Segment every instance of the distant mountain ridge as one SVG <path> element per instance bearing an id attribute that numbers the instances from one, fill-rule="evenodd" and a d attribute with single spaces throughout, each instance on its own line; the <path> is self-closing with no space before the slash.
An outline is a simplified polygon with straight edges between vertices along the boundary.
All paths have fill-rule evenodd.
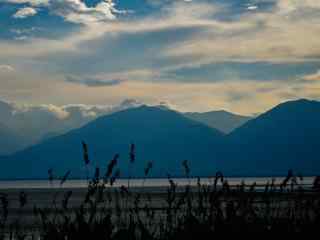
<path id="1" fill-rule="evenodd" d="M 183 170 L 181 164 L 182 160 L 189 160 L 192 176 L 206 176 L 213 175 L 218 169 L 228 175 L 256 176 L 285 175 L 289 168 L 304 175 L 320 175 L 320 102 L 304 100 L 305 99 L 283 103 L 251 120 L 227 135 L 196 121 L 192 120 L 177 112 L 163 108 L 143 106 L 122 111 L 98 118 L 81 128 L 73 130 L 61 136 L 54 137 L 32 147 L 8 157 L 1 159 L 0 178 L 13 178 L 17 176 L 23 176 L 31 178 L 46 178 L 47 168 L 54 168 L 59 174 L 70 169 L 73 173 L 73 177 L 83 177 L 85 172 L 82 157 L 81 140 L 86 141 L 89 147 L 89 152 L 92 162 L 92 167 L 98 166 L 105 168 L 108 162 L 116 153 L 120 153 L 119 167 L 123 176 L 127 176 L 128 172 L 129 152 L 129 145 L 134 142 L 137 147 L 137 158 L 134 168 L 133 174 L 138 177 L 143 175 L 143 169 L 148 161 L 154 161 L 153 176 L 164 177 L 168 173 L 174 176 L 183 176 Z"/>
<path id="2" fill-rule="evenodd" d="M 13 131 L 20 134 L 18 135 L 23 138 L 24 144 L 22 144 L 18 141 L 12 143 L 12 147 L 5 148 L 3 145 L 0 153 L 7 154 L 11 154 L 26 147 L 39 143 L 46 139 L 63 134 L 69 131 L 83 126 L 98 117 L 125 109 L 139 106 L 142 104 L 132 99 L 128 99 L 117 105 L 112 107 L 108 106 L 87 106 L 79 104 L 77 105 L 67 105 L 63 107 L 58 107 L 53 105 L 23 106 L 19 107 L 12 103 L 8 103 L 0 100 L 0 124 L 5 125 Z M 0 137 L 4 137 L 3 133 Z"/>
<path id="3" fill-rule="evenodd" d="M 0 155 L 4 155 L 8 153 L 8 152 L 12 152 L 16 151 L 24 146 L 24 139 L 20 136 L 14 131 L 6 126 L 0 123 Z"/>
<path id="4" fill-rule="evenodd" d="M 211 148 L 221 149 L 223 144 L 223 133 L 187 118 L 178 112 L 152 107 L 143 106 L 122 111 L 96 119 L 83 127 L 69 132 L 61 136 L 54 137 L 42 143 L 10 156 L 3 164 L 8 169 L 15 169 L 14 173 L 10 171 L 1 172 L 0 176 L 7 178 L 25 175 L 32 178 L 46 177 L 48 168 L 52 168 L 61 174 L 67 169 L 72 169 L 74 177 L 83 177 L 85 173 L 82 158 L 81 140 L 85 140 L 88 145 L 93 166 L 98 165 L 104 168 L 116 152 L 120 154 L 119 166 L 124 177 L 128 175 L 129 144 L 134 143 L 137 147 L 137 160 L 135 166 L 135 176 L 143 176 L 143 170 L 149 160 L 154 162 L 153 176 L 161 176 L 165 177 L 168 172 L 174 175 L 183 175 L 183 170 L 180 165 L 182 160 L 188 159 L 193 167 L 194 173 L 202 174 L 203 168 L 197 165 L 206 166 L 220 158 L 219 151 L 211 152 Z M 19 169 L 14 168 L 19 164 Z"/>
<path id="5" fill-rule="evenodd" d="M 5 145 L 1 148 L 0 153 L 5 154 L 11 154 L 17 151 L 22 150 L 27 147 L 40 143 L 47 139 L 64 134 L 73 129 L 81 127 L 101 116 L 114 113 L 123 110 L 136 107 L 143 105 L 141 102 L 133 99 L 126 99 L 118 105 L 112 106 L 102 106 L 70 105 L 59 107 L 52 105 L 44 105 L 19 107 L 12 103 L 5 102 L 0 100 L 0 123 L 8 126 L 13 131 L 17 132 L 22 139 L 23 137 L 23 145 L 19 141 L 12 141 L 12 147 L 5 148 Z M 246 121 L 246 117 L 239 116 L 234 114 L 222 111 L 213 111 L 215 112 L 201 113 L 188 113 L 184 114 L 189 118 L 205 124 L 210 127 L 217 129 L 225 133 L 228 133 Z M 160 105 L 155 107 L 166 109 L 171 109 L 167 103 L 161 101 Z"/>
<path id="6" fill-rule="evenodd" d="M 248 121 L 253 118 L 247 116 L 243 116 L 235 114 L 222 110 L 218 111 L 213 111 L 201 113 L 195 112 L 190 112 L 184 113 L 185 116 L 196 121 L 198 121 L 209 126 L 210 127 L 217 129 L 225 133 L 229 133 L 233 131 L 235 129 L 239 127 Z"/>

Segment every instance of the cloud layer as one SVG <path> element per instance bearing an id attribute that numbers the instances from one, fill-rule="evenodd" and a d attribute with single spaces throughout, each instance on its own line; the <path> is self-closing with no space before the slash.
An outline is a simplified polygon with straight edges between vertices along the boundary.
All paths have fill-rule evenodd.
<path id="1" fill-rule="evenodd" d="M 178 108 L 189 111 L 218 109 L 222 108 L 245 114 L 266 110 L 275 104 L 283 101 L 302 97 L 320 99 L 320 81 L 318 72 L 320 68 L 320 27 L 319 0 L 298 1 L 284 0 L 271 0 L 251 1 L 247 0 L 219 1 L 200 0 L 196 1 L 168 0 L 163 1 L 147 0 L 139 2 L 124 0 L 115 2 L 103 0 L 92 1 L 68 0 L 5 0 L 0 11 L 6 24 L 7 33 L 0 37 L 0 67 L 1 81 L 0 96 L 13 101 L 21 102 L 26 101 L 31 104 L 50 103 L 57 105 L 82 102 L 95 105 L 109 103 L 114 104 L 126 98 L 134 98 L 146 102 L 169 101 L 175 104 Z M 8 24 L 16 14 L 22 16 L 13 20 L 14 25 Z"/>

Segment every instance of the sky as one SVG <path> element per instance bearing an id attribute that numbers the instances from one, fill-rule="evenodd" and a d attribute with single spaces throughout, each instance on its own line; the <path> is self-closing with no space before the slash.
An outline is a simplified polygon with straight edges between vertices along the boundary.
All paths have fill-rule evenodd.
<path id="1" fill-rule="evenodd" d="M 60 107 L 71 104 L 96 105 L 114 105 L 126 99 L 133 99 L 148 104 L 165 103 L 175 109 L 182 111 L 205 111 L 221 109 L 247 115 L 263 112 L 284 101 L 302 98 L 320 100 L 320 0 L 314 0 L 112 0 L 0 0 L 0 99 L 23 105 L 44 105 Z"/>

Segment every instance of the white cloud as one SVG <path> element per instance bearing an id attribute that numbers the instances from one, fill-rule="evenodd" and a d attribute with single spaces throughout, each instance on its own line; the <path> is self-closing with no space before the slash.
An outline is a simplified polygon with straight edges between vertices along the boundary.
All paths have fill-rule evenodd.
<path id="1" fill-rule="evenodd" d="M 320 53 L 320 43 L 317 38 L 320 34 L 319 16 L 318 11 L 304 11 L 308 9 L 315 10 L 320 8 L 320 1 L 279 0 L 273 9 L 267 12 L 259 11 L 243 15 L 235 21 L 226 22 L 220 21 L 216 22 L 217 27 L 208 26 L 206 30 L 199 33 L 182 42 L 168 46 L 167 50 L 161 51 L 164 57 L 170 59 L 180 59 L 189 64 L 203 64 L 212 62 L 236 60 L 241 61 L 255 61 L 284 62 L 316 60 Z"/>
<path id="2" fill-rule="evenodd" d="M 35 119 L 40 116 L 48 118 L 48 116 L 51 116 L 57 120 L 65 121 L 70 120 L 78 122 L 85 122 L 92 119 L 100 116 L 106 114 L 126 109 L 140 106 L 142 103 L 134 99 L 126 99 L 121 102 L 117 104 L 111 105 L 113 104 L 98 105 L 100 104 L 71 104 L 63 105 L 59 106 L 54 104 L 27 104 L 13 103 L 15 102 L 8 103 L 12 107 L 12 111 L 14 116 L 18 116 L 22 114 L 26 117 L 36 120 Z M 3 102 L 7 103 L 0 99 L 0 103 Z M 0 113 L 0 123 L 1 121 L 1 111 Z"/>
<path id="3" fill-rule="evenodd" d="M 86 4 L 78 0 L 57 0 L 50 3 L 50 11 L 63 17 L 68 21 L 84 24 L 83 28 L 67 36 L 62 39 L 56 40 L 41 38 L 29 38 L 25 44 L 0 41 L 0 49 L 4 56 L 19 56 L 26 55 L 31 57 L 53 53 L 60 51 L 64 52 L 71 51 L 75 51 L 79 52 L 84 51 L 84 48 L 78 48 L 79 45 L 88 41 L 100 38 L 106 35 L 113 36 L 124 33 L 139 34 L 137 33 L 160 31 L 170 29 L 189 27 L 193 27 L 206 28 L 210 27 L 219 29 L 221 24 L 228 28 L 228 24 L 222 24 L 218 21 L 206 19 L 206 16 L 216 13 L 221 9 L 221 6 L 217 6 L 213 4 L 197 3 L 188 3 L 178 2 L 164 8 L 163 13 L 160 17 L 148 17 L 141 20 L 123 21 L 112 21 L 117 13 L 124 13 L 127 11 L 120 11 L 116 9 L 114 3 L 107 1 L 101 2 L 102 6 L 108 6 L 102 8 L 97 5 L 94 7 L 87 7 Z M 108 15 L 110 11 L 113 15 Z M 230 24 L 236 26 L 236 23 Z"/>
<path id="4" fill-rule="evenodd" d="M 17 4 L 30 4 L 32 6 L 46 6 L 48 5 L 50 0 L 4 0 L 5 2 Z"/>
<path id="5" fill-rule="evenodd" d="M 251 11 L 259 9 L 258 8 L 258 6 L 254 5 L 250 5 L 252 6 L 248 6 L 247 9 Z"/>
<path id="6" fill-rule="evenodd" d="M 247 93 L 258 91 L 261 84 L 246 82 L 227 85 L 223 84 L 168 84 L 169 80 L 164 84 L 154 82 L 149 84 L 144 83 L 170 68 L 175 69 L 189 65 L 196 66 L 205 63 L 233 60 L 245 62 L 264 61 L 275 63 L 282 62 L 317 60 L 320 53 L 320 34 L 319 15 L 310 10 L 319 9 L 320 1 L 291 1 L 279 0 L 275 7 L 265 12 L 261 9 L 249 13 L 246 11 L 234 21 L 225 21 L 211 16 L 221 11 L 221 6 L 212 3 L 206 4 L 193 1 L 189 4 L 179 0 L 173 4 L 169 4 L 161 14 L 150 16 L 140 19 L 111 21 L 116 15 L 116 10 L 110 11 L 110 5 L 98 7 L 89 7 L 82 2 L 75 0 L 58 0 L 50 6 L 50 11 L 63 17 L 67 21 L 82 23 L 83 27 L 78 31 L 57 40 L 31 38 L 24 42 L 19 43 L 0 41 L 1 58 L 8 56 L 19 59 L 23 57 L 36 58 L 40 55 L 42 60 L 50 62 L 52 52 L 56 56 L 67 55 L 72 60 L 69 54 L 73 50 L 79 57 L 88 52 L 90 57 L 99 56 L 99 60 L 111 59 L 105 62 L 112 62 L 112 58 L 99 50 L 91 40 L 103 39 L 105 46 L 118 46 L 116 43 L 121 33 L 135 36 L 148 32 L 155 33 L 173 29 L 197 29 L 194 34 L 190 34 L 178 41 L 165 40 L 165 46 L 151 45 L 152 51 L 141 52 L 138 61 L 145 62 L 145 69 L 141 71 L 134 67 L 121 65 L 121 70 L 109 71 L 108 78 L 123 78 L 133 80 L 116 87 L 117 91 L 103 88 L 99 89 L 90 89 L 60 82 L 50 76 L 43 75 L 39 78 L 48 91 L 39 91 L 37 86 L 29 92 L 20 94 L 21 101 L 27 96 L 31 96 L 26 101 L 50 101 L 59 104 L 82 101 L 90 103 L 100 103 L 120 100 L 120 95 L 152 101 L 163 96 L 163 100 L 176 103 L 180 108 L 187 106 L 190 110 L 200 108 L 207 111 L 214 107 L 222 107 L 240 112 L 247 113 L 258 111 L 284 100 L 283 95 L 296 95 L 302 97 L 319 96 L 319 84 L 306 87 L 306 92 L 295 92 L 293 88 L 296 83 L 286 82 L 282 85 L 274 83 L 269 87 L 279 89 L 272 92 L 256 95 Z M 233 94 L 239 96 L 247 94 L 247 98 L 242 99 L 232 105 L 228 96 L 232 94 L 231 88 L 240 89 Z M 12 87 L 11 99 L 17 97 L 18 84 Z M 150 68 L 150 60 L 156 63 L 159 58 L 166 63 L 159 66 L 155 64 Z M 93 116 L 95 112 L 89 110 L 88 115 Z M 295 17 L 298 12 L 306 16 Z M 42 81 L 45 76 L 49 81 Z M 154 93 L 154 97 L 147 93 Z M 185 98 L 190 95 L 190 99 Z"/>
<path id="7" fill-rule="evenodd" d="M 52 2 L 51 0 L 49 8 L 53 13 L 62 17 L 67 21 L 71 22 L 84 24 L 87 25 L 98 22 L 112 20 L 117 19 L 115 14 L 122 13 L 122 11 L 117 10 L 114 3 L 110 0 L 103 0 L 97 3 L 97 5 L 93 7 L 88 7 L 84 1 L 78 0 L 57 0 Z"/>
<path id="8" fill-rule="evenodd" d="M 35 7 L 46 7 L 54 14 L 58 15 L 62 17 L 67 21 L 77 23 L 85 24 L 85 25 L 96 22 L 109 20 L 113 20 L 116 18 L 116 14 L 126 13 L 126 11 L 121 11 L 115 8 L 115 4 L 110 0 L 100 0 L 96 5 L 92 7 L 88 7 L 84 1 L 80 0 L 5 0 L 6 2 L 14 4 L 29 4 L 31 7 L 26 7 L 19 10 L 14 16 L 16 18 L 23 18 L 34 15 L 38 12 Z"/>
<path id="9" fill-rule="evenodd" d="M 9 65 L 0 65 L 0 72 L 9 73 L 10 72 L 14 72 L 15 71 L 14 67 L 13 67 Z"/>
<path id="10" fill-rule="evenodd" d="M 26 8 L 22 8 L 17 11 L 13 16 L 15 18 L 20 18 L 20 19 L 29 17 L 33 16 L 37 14 L 37 10 L 35 8 L 29 7 L 24 7 Z"/>
<path id="11" fill-rule="evenodd" d="M 266 61 L 276 61 L 287 60 L 294 61 L 298 59 L 310 58 L 320 52 L 320 43 L 318 39 L 320 28 L 317 23 L 318 17 L 311 14 L 306 21 L 303 17 L 286 19 L 282 16 L 284 11 L 291 13 L 295 9 L 316 8 L 320 7 L 320 1 L 310 0 L 303 1 L 285 0 L 279 0 L 272 12 L 264 13 L 258 11 L 248 16 L 243 16 L 236 21 L 230 21 L 226 22 L 207 17 L 221 11 L 221 5 L 193 2 L 184 5 L 182 1 L 177 1 L 164 8 L 164 13 L 156 17 L 148 17 L 142 20 L 124 21 L 112 21 L 119 12 L 112 1 L 102 1 L 93 7 L 89 7 L 83 2 L 79 0 L 56 0 L 49 3 L 52 12 L 63 17 L 68 21 L 85 24 L 83 29 L 59 41 L 44 39 L 35 39 L 31 38 L 29 42 L 23 45 L 16 45 L 3 42 L 0 47 L 4 49 L 3 53 L 22 55 L 26 53 L 32 55 L 44 54 L 52 52 L 73 50 L 84 51 L 76 47 L 81 43 L 99 38 L 107 34 L 136 33 L 151 31 L 159 31 L 163 29 L 191 27 L 204 29 L 196 35 L 180 42 L 176 45 L 168 44 L 168 50 L 162 51 L 163 55 L 170 58 L 183 57 L 201 59 L 205 62 L 215 60 L 238 59 L 245 58 L 244 62 L 250 59 L 258 59 Z M 250 5 L 249 8 L 253 10 L 257 5 Z M 108 20 L 108 22 L 100 23 Z"/>
<path id="12" fill-rule="evenodd" d="M 51 113 L 59 119 L 65 119 L 69 117 L 70 113 L 66 111 L 62 108 L 54 105 L 52 104 L 48 104 L 50 105 L 41 105 L 40 107 L 47 111 Z"/>
<path id="13" fill-rule="evenodd" d="M 303 77 L 304 80 L 314 82 L 318 82 L 320 86 L 320 71 L 319 69 L 316 73 L 310 74 Z"/>
<path id="14" fill-rule="evenodd" d="M 14 108 L 13 112 L 15 116 L 19 116 L 23 114 L 23 116 L 30 118 L 44 117 L 47 118 L 50 116 L 57 119 L 62 120 L 68 118 L 70 114 L 61 107 L 51 104 L 32 105 L 26 104 L 11 104 Z"/>

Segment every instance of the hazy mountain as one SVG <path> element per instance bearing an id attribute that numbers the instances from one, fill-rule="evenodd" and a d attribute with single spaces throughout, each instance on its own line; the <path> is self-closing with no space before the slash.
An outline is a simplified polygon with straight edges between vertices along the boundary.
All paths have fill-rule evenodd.
<path id="1" fill-rule="evenodd" d="M 263 174 L 283 175 L 290 168 L 305 174 L 319 174 L 320 170 L 320 102 L 304 100 L 298 100 L 284 103 L 279 105 L 255 119 L 251 120 L 227 136 L 230 145 L 226 154 L 225 161 L 221 165 L 221 169 L 229 173 L 236 173 L 244 175 Z"/>
<path id="2" fill-rule="evenodd" d="M 12 119 L 12 114 L 14 110 L 14 108 L 8 103 L 0 100 L 0 122 L 1 124 L 6 123 L 10 123 L 10 122 Z"/>
<path id="3" fill-rule="evenodd" d="M 5 125 L 19 134 L 24 140 L 24 144 L 22 145 L 17 142 L 16 146 L 11 147 L 7 149 L 3 147 L 1 152 L 7 154 L 12 153 L 13 150 L 21 150 L 26 146 L 30 146 L 52 137 L 63 134 L 73 129 L 81 127 L 100 116 L 141 105 L 142 104 L 134 100 L 127 99 L 118 105 L 112 106 L 90 106 L 78 104 L 76 105 L 57 106 L 53 105 L 25 106 L 20 106 L 2 101 L 0 101 L 0 124 Z"/>
<path id="4" fill-rule="evenodd" d="M 192 120 L 177 112 L 164 108 L 142 106 L 100 117 L 81 128 L 73 130 L 61 136 L 54 137 L 32 147 L 1 160 L 1 178 L 18 177 L 46 177 L 47 169 L 53 167 L 61 176 L 64 171 L 71 169 L 74 177 L 85 176 L 84 166 L 82 156 L 81 141 L 85 140 L 88 144 L 93 168 L 97 165 L 105 167 L 114 154 L 120 153 L 120 159 L 119 166 L 124 177 L 128 171 L 129 146 L 133 141 L 137 147 L 137 158 L 134 168 L 134 176 L 141 176 L 147 161 L 154 161 L 153 176 L 163 176 L 167 173 L 174 175 L 182 175 L 181 160 L 189 159 L 193 175 L 210 175 L 219 169 L 227 175 L 255 176 L 260 175 L 285 175 L 288 169 L 292 169 L 305 175 L 318 175 L 320 171 L 320 140 L 320 102 L 304 100 L 285 102 L 249 121 L 226 136 L 219 131 Z"/>
<path id="5" fill-rule="evenodd" d="M 0 153 L 1 155 L 5 155 L 10 153 L 16 151 L 24 146 L 24 140 L 15 132 L 2 124 L 0 124 Z"/>
<path id="6" fill-rule="evenodd" d="M 250 117 L 238 115 L 225 111 L 221 110 L 223 111 L 213 111 L 201 113 L 195 112 L 190 112 L 183 114 L 187 117 L 194 120 L 198 121 L 207 125 L 210 127 L 215 128 L 225 133 L 229 133 L 233 131 L 235 129 L 239 127 L 252 118 Z"/>
<path id="7" fill-rule="evenodd" d="M 21 147 L 21 141 L 20 137 L 18 137 L 14 131 L 5 125 L 6 122 L 11 122 L 12 108 L 8 103 L 0 101 L 0 118 L 4 121 L 0 121 L 0 153 L 1 155 L 5 155 L 17 150 Z"/>
<path id="8" fill-rule="evenodd" d="M 141 106 L 141 103 L 132 99 L 127 99 L 118 105 L 112 106 L 90 106 L 78 104 L 74 105 L 59 106 L 51 105 L 19 106 L 15 104 L 2 101 L 0 101 L 0 123 L 6 125 L 18 133 L 25 140 L 23 145 L 17 142 L 16 146 L 7 149 L 3 148 L 1 153 L 10 154 L 14 151 L 21 150 L 25 147 L 33 145 L 53 137 L 61 135 L 73 129 L 79 128 L 85 125 L 91 121 L 101 116 L 109 114 L 126 109 Z M 222 111 L 215 111 L 217 112 L 199 113 L 188 113 L 184 114 L 189 118 L 205 124 L 211 127 L 216 128 L 223 132 L 228 133 L 233 129 L 244 123 L 249 118 Z M 166 103 L 162 103 L 156 107 L 167 109 L 171 109 Z"/>
<path id="9" fill-rule="evenodd" d="M 119 165 L 123 174 L 127 174 L 128 168 L 129 144 L 135 142 L 137 150 L 137 157 L 134 169 L 135 176 L 141 176 L 147 161 L 154 161 L 153 175 L 158 176 L 165 176 L 167 172 L 176 175 L 182 175 L 181 161 L 189 159 L 193 174 L 212 174 L 216 171 L 215 162 L 220 159 L 219 152 L 223 144 L 223 134 L 217 130 L 208 127 L 202 124 L 189 119 L 174 111 L 152 107 L 143 106 L 122 111 L 96 119 L 83 127 L 72 131 L 64 135 L 52 138 L 40 144 L 18 153 L 3 161 L 6 171 L 1 173 L 2 178 L 21 176 L 30 177 L 46 177 L 48 168 L 53 168 L 61 174 L 68 169 L 73 170 L 73 176 L 85 176 L 82 157 L 81 141 L 85 140 L 89 146 L 90 155 L 94 166 L 98 164 L 105 167 L 114 154 L 119 153 L 120 157 Z M 19 163 L 19 169 L 14 168 Z"/>

